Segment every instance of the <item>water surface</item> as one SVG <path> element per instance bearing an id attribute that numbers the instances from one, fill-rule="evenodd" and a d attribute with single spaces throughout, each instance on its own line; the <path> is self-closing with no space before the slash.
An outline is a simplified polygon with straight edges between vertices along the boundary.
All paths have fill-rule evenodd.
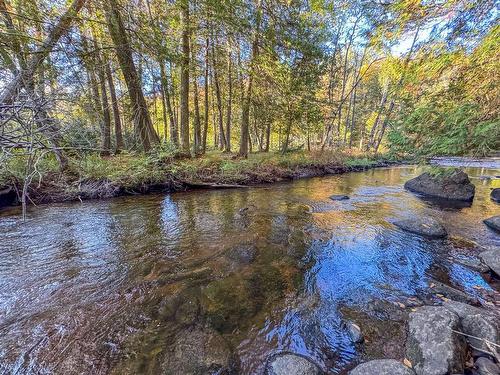
<path id="1" fill-rule="evenodd" d="M 439 281 L 452 286 L 483 302 L 493 291 L 481 274 L 464 265 L 476 259 L 481 246 L 500 247 L 500 237 L 482 223 L 483 219 L 500 213 L 499 206 L 489 199 L 490 188 L 498 183 L 499 165 L 487 165 L 488 168 L 467 168 L 476 186 L 476 197 L 471 207 L 443 207 L 421 199 L 403 189 L 404 182 L 422 171 L 415 167 L 396 167 L 238 190 L 202 191 L 41 206 L 30 209 L 28 222 L 21 223 L 17 209 L 0 212 L 0 372 L 22 374 L 127 373 L 168 373 L 167 363 L 178 340 L 200 330 L 221 338 L 232 352 L 242 374 L 260 373 L 269 355 L 283 351 L 299 353 L 311 358 L 330 374 L 344 374 L 361 360 L 386 357 L 401 359 L 403 355 L 407 307 L 437 298 L 430 285 Z M 445 240 L 428 240 L 402 231 L 390 224 L 394 219 L 414 216 L 430 216 L 442 221 L 451 235 Z M 345 321 L 354 321 L 365 333 L 366 344 L 355 345 L 347 333 Z M 348 194 L 351 200 L 333 202 L 328 197 L 333 194 Z"/>

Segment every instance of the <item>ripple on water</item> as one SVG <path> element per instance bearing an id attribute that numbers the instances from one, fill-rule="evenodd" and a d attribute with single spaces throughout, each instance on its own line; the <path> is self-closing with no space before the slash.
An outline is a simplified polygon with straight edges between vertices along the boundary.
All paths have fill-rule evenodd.
<path id="1" fill-rule="evenodd" d="M 500 239 L 482 224 L 481 220 L 497 212 L 498 208 L 488 197 L 491 181 L 475 179 L 477 197 L 471 207 L 447 209 L 424 201 L 403 189 L 404 182 L 422 171 L 415 167 L 397 167 L 307 180 L 252 189 L 197 192 L 124 198 L 102 201 L 44 206 L 30 211 L 30 220 L 23 224 L 13 211 L 0 215 L 0 337 L 0 369 L 10 372 L 29 373 L 73 372 L 86 373 L 157 373 L 171 342 L 191 325 L 205 324 L 222 333 L 240 359 L 242 374 L 261 372 L 268 355 L 283 351 L 293 351 L 313 359 L 328 373 L 343 374 L 359 360 L 384 357 L 400 357 L 404 339 L 406 306 L 414 306 L 433 293 L 428 284 L 440 281 L 481 301 L 493 291 L 477 271 L 456 263 L 456 259 L 475 261 L 481 246 L 500 246 Z M 390 223 L 396 219 L 415 215 L 432 217 L 443 222 L 451 239 L 433 241 L 401 231 Z M 347 319 L 360 326 L 367 340 L 360 348 L 351 341 L 345 325 Z M 500 174 L 498 170 L 469 169 L 473 175 Z M 333 194 L 349 194 L 350 200 L 335 202 L 328 199 Z"/>

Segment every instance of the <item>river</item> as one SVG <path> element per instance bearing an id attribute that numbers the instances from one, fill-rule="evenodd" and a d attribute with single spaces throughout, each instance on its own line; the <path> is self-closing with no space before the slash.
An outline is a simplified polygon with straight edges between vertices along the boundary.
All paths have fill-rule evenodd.
<path id="1" fill-rule="evenodd" d="M 376 358 L 404 358 L 405 311 L 421 302 L 443 298 L 432 290 L 433 283 L 443 282 L 482 302 L 493 290 L 484 275 L 464 265 L 475 260 L 481 247 L 500 246 L 500 237 L 482 223 L 482 219 L 499 214 L 500 207 L 489 199 L 490 188 L 499 183 L 500 165 L 496 163 L 466 169 L 477 190 L 471 207 L 443 207 L 421 199 L 403 188 L 404 182 L 422 172 L 420 167 L 400 166 L 242 189 L 195 191 L 165 195 L 136 196 L 78 203 L 44 205 L 30 208 L 28 222 L 21 222 L 18 208 L 0 211 L 0 374 L 130 374 L 187 373 L 201 361 L 209 362 L 211 356 L 228 358 L 240 374 L 259 374 L 271 354 L 288 351 L 305 355 L 331 374 L 344 374 L 358 362 Z M 416 215 L 433 217 L 443 222 L 450 236 L 444 240 L 430 240 L 398 230 L 391 221 Z M 365 337 L 365 344 L 355 345 L 348 333 L 346 321 L 359 325 Z M 348 194 L 349 201 L 330 201 L 331 194 Z M 192 353 L 192 346 L 199 345 L 199 353 Z"/>

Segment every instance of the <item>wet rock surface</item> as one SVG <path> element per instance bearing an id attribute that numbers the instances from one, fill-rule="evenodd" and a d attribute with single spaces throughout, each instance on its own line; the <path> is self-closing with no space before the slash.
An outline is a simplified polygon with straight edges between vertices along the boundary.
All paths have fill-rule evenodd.
<path id="1" fill-rule="evenodd" d="M 474 362 L 474 367 L 477 371 L 477 375 L 496 375 L 500 374 L 500 367 L 491 360 L 485 357 L 480 357 Z"/>
<path id="2" fill-rule="evenodd" d="M 349 372 L 349 375 L 415 375 L 415 372 L 411 369 L 407 367 L 402 363 L 393 359 L 384 359 L 380 360 L 374 360 L 358 365 L 356 368 Z"/>
<path id="3" fill-rule="evenodd" d="M 491 249 L 493 250 L 488 250 L 481 253 L 480 256 L 483 262 L 495 273 L 500 276 L 500 249 Z"/>
<path id="4" fill-rule="evenodd" d="M 490 196 L 491 200 L 493 200 L 495 202 L 500 203 L 500 188 L 495 188 L 491 190 Z"/>
<path id="5" fill-rule="evenodd" d="M 281 354 L 271 359 L 266 366 L 265 373 L 267 375 L 318 375 L 322 373 L 318 366 L 306 358 L 298 355 L 288 353 L 286 354 Z"/>
<path id="6" fill-rule="evenodd" d="M 408 232 L 421 235 L 426 237 L 433 238 L 444 238 L 447 234 L 446 230 L 443 225 L 436 220 L 431 218 L 424 218 L 417 217 L 413 218 L 405 219 L 394 221 L 393 224 L 399 228 Z"/>
<path id="7" fill-rule="evenodd" d="M 484 220 L 483 222 L 489 227 L 494 230 L 500 233 L 500 215 L 498 215 Z"/>
<path id="8" fill-rule="evenodd" d="M 406 346 L 406 357 L 410 360 L 417 375 L 442 375 L 458 373 L 462 373 L 464 367 L 466 346 L 463 338 L 453 331 L 460 330 L 459 316 L 446 308 L 438 306 L 425 306 L 416 309 L 416 311 L 410 314 L 410 319 L 408 323 L 408 330 L 409 334 Z"/>
<path id="9" fill-rule="evenodd" d="M 349 336 L 354 343 L 358 344 L 363 342 L 364 338 L 360 326 L 355 323 L 349 321 L 345 323 L 345 327 Z"/>
<path id="10" fill-rule="evenodd" d="M 346 200 L 350 199 L 350 197 L 346 195 L 331 195 L 329 198 L 334 201 L 339 201 Z"/>
<path id="11" fill-rule="evenodd" d="M 213 330 L 206 328 L 195 327 L 188 332 L 183 332 L 176 337 L 171 351 L 166 353 L 162 366 L 163 373 L 168 374 L 202 375 L 211 374 L 233 374 L 236 368 L 236 364 L 229 346 L 222 336 Z"/>
<path id="12" fill-rule="evenodd" d="M 434 176 L 429 173 L 424 173 L 419 176 L 408 181 L 403 186 L 408 190 L 430 197 L 448 200 L 464 201 L 469 202 L 473 200 L 475 192 L 475 187 L 470 181 L 466 173 L 457 169 L 450 174 L 441 176 Z"/>

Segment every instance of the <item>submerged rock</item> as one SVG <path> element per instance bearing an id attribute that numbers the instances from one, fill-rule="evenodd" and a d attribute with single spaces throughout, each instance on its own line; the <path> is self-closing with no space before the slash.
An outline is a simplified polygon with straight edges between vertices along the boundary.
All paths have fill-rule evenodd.
<path id="1" fill-rule="evenodd" d="M 331 194 L 330 199 L 336 201 L 346 200 L 350 199 L 350 197 L 346 195 L 332 195 Z"/>
<path id="2" fill-rule="evenodd" d="M 434 176 L 429 173 L 424 173 L 419 176 L 408 181 L 404 185 L 404 187 L 409 190 L 429 197 L 450 200 L 464 201 L 469 202 L 473 200 L 475 192 L 475 187 L 470 181 L 467 174 L 460 170 L 457 169 L 450 174 L 439 176 Z"/>
<path id="3" fill-rule="evenodd" d="M 495 188 L 491 190 L 490 196 L 491 200 L 496 201 L 494 202 L 500 203 L 500 188 Z"/>
<path id="4" fill-rule="evenodd" d="M 443 225 L 436 220 L 431 218 L 424 218 L 414 217 L 416 218 L 405 219 L 394 221 L 394 225 L 406 231 L 428 237 L 433 238 L 441 238 L 446 237 L 447 233 Z"/>
<path id="5" fill-rule="evenodd" d="M 179 333 L 172 346 L 172 351 L 167 353 L 162 364 L 163 373 L 168 374 L 198 375 L 213 374 L 228 374 L 234 371 L 235 366 L 229 346 L 222 336 L 212 330 L 204 328 L 194 328 Z"/>
<path id="6" fill-rule="evenodd" d="M 364 338 L 360 328 L 357 324 L 354 323 L 349 321 L 345 323 L 345 327 L 349 336 L 354 343 L 360 343 L 364 341 Z"/>
<path id="7" fill-rule="evenodd" d="M 298 355 L 288 353 L 286 354 L 281 354 L 273 358 L 266 366 L 265 375 L 318 375 L 322 373 L 318 366 L 306 358 Z"/>
<path id="8" fill-rule="evenodd" d="M 406 349 L 406 357 L 410 360 L 417 375 L 442 375 L 458 373 L 462 373 L 465 360 L 465 353 L 466 347 L 465 342 L 462 337 L 453 331 L 460 329 L 460 324 L 458 315 L 443 307 L 439 306 L 425 306 L 417 309 L 410 314 L 408 338 Z"/>
<path id="9" fill-rule="evenodd" d="M 500 276 L 500 250 L 499 250 L 491 249 L 493 250 L 488 250 L 481 253 L 480 252 L 480 256 L 483 262 L 495 273 Z"/>
<path id="10" fill-rule="evenodd" d="M 500 215 L 496 216 L 494 216 L 483 221 L 484 223 L 485 224 L 492 229 L 500 233 Z"/>
<path id="11" fill-rule="evenodd" d="M 414 375 L 415 373 L 413 370 L 407 367 L 403 364 L 393 359 L 384 359 L 380 360 L 374 360 L 358 365 L 356 368 L 349 372 L 349 375 Z"/>

